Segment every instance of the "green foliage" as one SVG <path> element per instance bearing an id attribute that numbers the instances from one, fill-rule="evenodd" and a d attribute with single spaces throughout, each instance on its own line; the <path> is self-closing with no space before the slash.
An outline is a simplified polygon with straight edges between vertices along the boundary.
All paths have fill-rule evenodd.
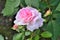
<path id="1" fill-rule="evenodd" d="M 38 29 L 34 32 L 35 36 L 34 35 L 33 40 L 39 40 L 41 38 L 40 35 L 40 31 L 41 33 L 40 29 Z"/>
<path id="2" fill-rule="evenodd" d="M 25 0 L 26 5 L 31 6 L 32 5 L 31 0 Z"/>
<path id="3" fill-rule="evenodd" d="M 31 33 L 32 32 L 26 31 L 25 32 L 25 36 L 29 36 Z"/>
<path id="4" fill-rule="evenodd" d="M 41 32 L 40 29 L 37 29 L 34 33 L 38 35 L 40 35 Z"/>
<path id="5" fill-rule="evenodd" d="M 51 9 L 55 9 L 59 3 L 59 0 L 6 0 L 5 8 L 4 8 L 2 12 L 4 16 L 11 16 L 12 14 L 12 16 L 18 11 L 15 11 L 16 7 L 18 9 L 17 7 L 19 6 L 23 7 L 27 5 L 27 6 L 31 6 L 36 8 L 42 11 L 45 11 L 45 9 L 50 7 Z M 58 9 L 59 9 L 59 8 L 58 7 Z"/>
<path id="6" fill-rule="evenodd" d="M 48 27 L 44 27 L 53 34 L 52 39 L 53 40 L 57 40 L 58 36 L 59 38 L 60 32 L 60 12 L 58 11 L 54 11 L 52 17 L 51 15 L 51 19 L 47 26 Z"/>
<path id="7" fill-rule="evenodd" d="M 26 5 L 28 6 L 32 6 L 38 8 L 39 8 L 39 4 L 40 0 L 25 0 Z"/>
<path id="8" fill-rule="evenodd" d="M 59 3 L 56 9 L 56 10 L 60 11 L 60 3 Z"/>
<path id="9" fill-rule="evenodd" d="M 35 8 L 38 9 L 39 11 L 41 11 L 42 15 L 44 15 L 48 9 L 51 9 L 52 14 L 50 16 L 47 16 L 46 18 L 44 17 L 47 20 L 47 23 L 44 24 L 44 28 L 45 30 L 44 31 L 46 31 L 46 30 L 49 31 L 49 32 L 44 32 L 41 34 L 42 37 L 44 37 L 44 38 L 49 38 L 52 36 L 51 40 L 57 40 L 58 37 L 60 36 L 60 0 L 6 0 L 5 8 L 2 10 L 2 12 L 4 16 L 13 16 L 17 11 L 21 7 L 26 7 L 26 6 L 30 6 Z M 22 27 L 20 27 L 19 30 L 16 30 L 20 32 L 25 32 L 25 36 L 28 36 L 29 38 L 28 38 L 29 40 L 33 40 L 33 38 L 34 38 L 34 40 L 39 40 L 40 39 L 40 33 L 41 33 L 40 29 L 36 30 L 33 33 L 34 35 L 31 37 L 32 34 L 30 34 L 31 32 L 25 30 L 25 28 Z M 23 33 L 20 33 L 18 34 L 13 37 L 13 40 L 23 40 L 24 39 L 24 36 Z M 19 7 L 19 6 L 21 6 Z M 52 32 L 50 33 L 50 32 Z M 51 33 L 53 33 L 51 34 Z M 34 36 L 36 36 L 34 37 Z M 44 13 L 44 14 L 43 14 Z M 45 25 L 46 24 L 46 25 Z"/>
<path id="10" fill-rule="evenodd" d="M 9 6 L 14 8 L 19 6 L 20 0 L 6 0 L 6 2 L 5 7 Z"/>
<path id="11" fill-rule="evenodd" d="M 37 34 L 34 38 L 34 40 L 39 40 L 40 38 L 39 34 L 38 36 Z"/>
<path id="12" fill-rule="evenodd" d="M 0 36 L 0 40 L 4 40 L 4 38 L 1 34 Z"/>
<path id="13" fill-rule="evenodd" d="M 51 38 L 52 36 L 52 34 L 50 32 L 46 31 L 47 32 L 43 32 L 41 35 L 42 37 L 47 38 Z"/>
<path id="14" fill-rule="evenodd" d="M 10 7 L 5 7 L 3 11 L 1 12 L 5 14 L 2 15 L 7 16 L 12 15 L 13 11 L 14 13 L 14 8 Z"/>
<path id="15" fill-rule="evenodd" d="M 59 0 L 48 0 L 51 6 L 57 6 L 59 2 Z"/>
<path id="16" fill-rule="evenodd" d="M 14 15 L 16 11 L 18 8 L 16 10 L 16 7 L 18 7 L 20 3 L 20 0 L 6 0 L 5 8 L 4 8 L 2 12 L 4 16 L 9 16 Z"/>
<path id="17" fill-rule="evenodd" d="M 24 34 L 23 33 L 19 33 L 19 34 L 14 35 L 13 40 L 24 40 Z"/>

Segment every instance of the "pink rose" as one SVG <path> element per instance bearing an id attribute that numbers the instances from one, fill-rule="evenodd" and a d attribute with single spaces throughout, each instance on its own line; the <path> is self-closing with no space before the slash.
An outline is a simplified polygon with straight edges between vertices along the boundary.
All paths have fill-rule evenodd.
<path id="1" fill-rule="evenodd" d="M 26 7 L 21 9 L 18 11 L 18 12 L 16 16 L 16 20 L 13 22 L 17 25 L 27 25 L 27 29 L 31 31 L 35 30 L 36 29 L 37 29 L 43 25 L 43 17 L 42 19 L 41 14 L 37 9 L 30 7 Z"/>

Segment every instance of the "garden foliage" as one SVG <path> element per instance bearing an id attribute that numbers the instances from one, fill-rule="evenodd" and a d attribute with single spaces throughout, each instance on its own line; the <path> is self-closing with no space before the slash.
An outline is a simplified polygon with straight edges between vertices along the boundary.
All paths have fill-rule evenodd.
<path id="1" fill-rule="evenodd" d="M 51 38 L 51 40 L 57 40 L 60 35 L 60 0 L 6 0 L 5 7 L 2 11 L 3 16 L 8 16 L 6 17 L 14 16 L 20 8 L 26 7 L 29 6 L 35 8 L 40 12 L 42 13 L 42 16 L 44 19 L 45 20 L 43 26 L 39 29 L 38 29 L 33 32 L 31 32 L 25 29 L 25 27 L 21 26 L 19 26 L 19 29 L 15 30 L 19 32 L 15 35 L 14 34 L 13 40 L 40 40 L 40 38 Z M 45 16 L 44 17 L 44 15 L 45 15 Z"/>

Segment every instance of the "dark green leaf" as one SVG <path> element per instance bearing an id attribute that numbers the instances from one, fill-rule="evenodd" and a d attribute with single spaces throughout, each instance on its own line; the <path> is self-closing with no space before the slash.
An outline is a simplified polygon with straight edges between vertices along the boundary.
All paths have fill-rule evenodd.
<path id="1" fill-rule="evenodd" d="M 20 0 L 20 5 L 21 7 L 25 7 L 26 5 L 25 0 Z"/>
<path id="2" fill-rule="evenodd" d="M 40 33 L 40 29 L 36 29 L 34 32 L 35 34 L 40 35 L 41 31 Z"/>
<path id="3" fill-rule="evenodd" d="M 40 6 L 39 4 L 40 9 L 45 11 L 45 10 L 48 6 L 48 4 L 44 1 L 41 2 L 40 0 Z"/>
<path id="4" fill-rule="evenodd" d="M 48 2 L 49 2 L 51 6 L 57 6 L 60 0 L 48 0 Z"/>
<path id="5" fill-rule="evenodd" d="M 56 9 L 56 10 L 60 11 L 60 3 L 59 3 Z"/>

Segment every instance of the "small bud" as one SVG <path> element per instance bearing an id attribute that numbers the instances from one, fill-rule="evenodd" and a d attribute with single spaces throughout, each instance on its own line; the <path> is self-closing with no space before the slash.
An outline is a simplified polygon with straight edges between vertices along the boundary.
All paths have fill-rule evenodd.
<path id="1" fill-rule="evenodd" d="M 51 14 L 51 10 L 49 8 L 49 11 L 48 9 L 44 15 L 44 17 L 46 17 Z"/>
<path id="2" fill-rule="evenodd" d="M 15 30 L 18 29 L 18 25 L 13 25 L 13 28 L 11 29 Z"/>

